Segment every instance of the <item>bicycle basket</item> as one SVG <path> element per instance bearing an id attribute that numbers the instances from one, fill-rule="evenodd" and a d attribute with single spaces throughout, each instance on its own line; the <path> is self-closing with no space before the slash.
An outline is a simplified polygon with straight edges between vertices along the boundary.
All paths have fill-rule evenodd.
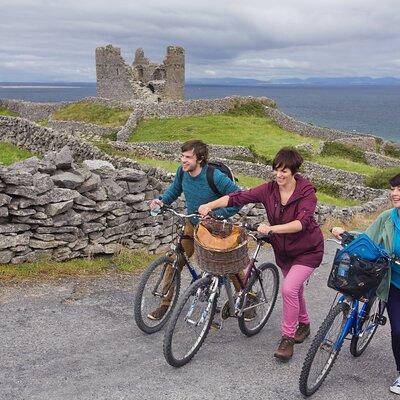
<path id="1" fill-rule="evenodd" d="M 351 296 L 356 299 L 360 299 L 363 297 L 368 297 L 370 292 L 375 291 L 388 271 L 389 265 L 387 258 L 383 256 L 374 261 L 363 259 L 355 255 L 349 255 L 349 262 L 348 269 L 345 274 L 340 269 L 340 264 L 345 253 L 341 250 L 337 250 L 330 274 L 328 278 L 328 287 Z"/>
<path id="2" fill-rule="evenodd" d="M 217 275 L 235 274 L 239 272 L 247 266 L 249 262 L 246 231 L 244 229 L 225 221 L 211 220 L 205 220 L 196 226 L 194 233 L 194 249 L 198 266 L 205 271 Z"/>
<path id="3" fill-rule="evenodd" d="M 345 253 L 362 258 L 363 260 L 374 261 L 386 254 L 385 250 L 375 244 L 365 233 L 361 233 L 353 240 L 349 244 L 339 251 L 341 253 Z"/>

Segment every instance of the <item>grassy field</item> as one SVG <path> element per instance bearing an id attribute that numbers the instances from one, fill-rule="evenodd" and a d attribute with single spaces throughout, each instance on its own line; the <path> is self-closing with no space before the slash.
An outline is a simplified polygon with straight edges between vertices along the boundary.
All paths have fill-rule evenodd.
<path id="1" fill-rule="evenodd" d="M 59 120 L 68 120 L 85 122 L 110 127 L 114 127 L 116 128 L 124 125 L 131 114 L 132 110 L 121 109 L 108 107 L 89 102 L 80 102 L 68 105 L 61 108 L 53 114 L 53 118 Z"/>
<path id="2" fill-rule="evenodd" d="M 27 150 L 19 148 L 12 144 L 5 142 L 0 142 L 0 164 L 9 165 L 27 158 L 31 157 L 35 155 Z"/>
<path id="3" fill-rule="evenodd" d="M 0 107 L 0 115 L 5 116 L 9 116 L 18 117 L 19 115 L 18 113 L 11 111 L 4 107 Z"/>
<path id="4" fill-rule="evenodd" d="M 142 121 L 130 138 L 130 142 L 155 141 L 184 141 L 196 138 L 200 138 L 209 144 L 232 145 L 239 145 L 252 148 L 255 154 L 262 157 L 267 161 L 272 159 L 280 148 L 287 146 L 295 146 L 302 143 L 310 143 L 314 148 L 322 143 L 320 139 L 302 136 L 285 130 L 279 127 L 269 118 L 252 115 L 214 115 L 210 116 L 175 118 L 155 118 Z M 352 172 L 359 172 L 370 176 L 378 172 L 377 168 L 349 159 L 347 153 L 340 157 L 333 153 L 316 156 L 306 153 L 305 158 L 311 161 Z"/>
<path id="5" fill-rule="evenodd" d="M 153 261 L 158 256 L 142 251 L 135 251 L 124 249 L 117 254 L 108 257 L 80 258 L 62 262 L 56 262 L 49 259 L 43 258 L 35 262 L 16 265 L 6 264 L 0 264 L 0 280 L 18 282 L 31 279 L 53 279 L 62 276 L 71 276 L 78 275 L 82 276 L 89 275 L 101 275 L 112 271 L 122 273 L 130 273 L 145 267 Z"/>

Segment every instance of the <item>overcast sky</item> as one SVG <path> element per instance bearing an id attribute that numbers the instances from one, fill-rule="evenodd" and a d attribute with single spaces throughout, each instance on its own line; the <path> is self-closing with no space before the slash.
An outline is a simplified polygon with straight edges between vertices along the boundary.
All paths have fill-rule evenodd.
<path id="1" fill-rule="evenodd" d="M 322 77 L 365 76 L 378 77 L 391 76 L 400 77 L 400 0 L 252 0 L 176 1 L 66 0 L 62 1 L 42 0 L 0 0 L 0 81 L 96 81 L 94 53 L 96 47 L 111 44 L 120 47 L 126 61 L 132 64 L 135 48 L 144 47 L 145 55 L 155 62 L 163 62 L 166 45 L 182 45 L 186 51 L 186 78 L 207 77 L 228 77 L 267 79 L 283 77 Z"/>

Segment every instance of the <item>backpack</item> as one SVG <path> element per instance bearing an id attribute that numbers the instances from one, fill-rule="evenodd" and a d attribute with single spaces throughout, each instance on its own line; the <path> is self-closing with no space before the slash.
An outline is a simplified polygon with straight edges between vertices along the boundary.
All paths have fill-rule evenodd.
<path id="1" fill-rule="evenodd" d="M 217 196 L 221 197 L 222 195 L 216 186 L 214 180 L 214 170 L 217 169 L 221 171 L 224 174 L 231 180 L 235 183 L 236 180 L 231 169 L 225 164 L 221 162 L 208 162 L 207 164 L 208 166 L 206 176 L 207 174 L 207 181 L 209 185 L 212 190 Z M 180 170 L 179 176 L 181 183 L 182 181 L 184 172 L 182 168 Z"/>

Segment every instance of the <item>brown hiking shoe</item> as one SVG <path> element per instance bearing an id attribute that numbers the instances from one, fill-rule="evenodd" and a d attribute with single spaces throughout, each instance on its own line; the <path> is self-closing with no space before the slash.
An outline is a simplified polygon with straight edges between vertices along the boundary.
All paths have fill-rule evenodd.
<path id="1" fill-rule="evenodd" d="M 160 320 L 163 318 L 167 311 L 169 307 L 169 305 L 160 305 L 158 308 L 151 312 L 147 315 L 147 318 L 151 320 Z"/>
<path id="2" fill-rule="evenodd" d="M 288 360 L 293 356 L 294 338 L 283 335 L 281 339 L 280 343 L 277 349 L 274 354 L 274 357 L 278 358 L 282 360 Z"/>
<path id="3" fill-rule="evenodd" d="M 310 334 L 310 324 L 299 323 L 299 324 L 294 337 L 294 341 L 298 344 L 303 342 Z"/>

